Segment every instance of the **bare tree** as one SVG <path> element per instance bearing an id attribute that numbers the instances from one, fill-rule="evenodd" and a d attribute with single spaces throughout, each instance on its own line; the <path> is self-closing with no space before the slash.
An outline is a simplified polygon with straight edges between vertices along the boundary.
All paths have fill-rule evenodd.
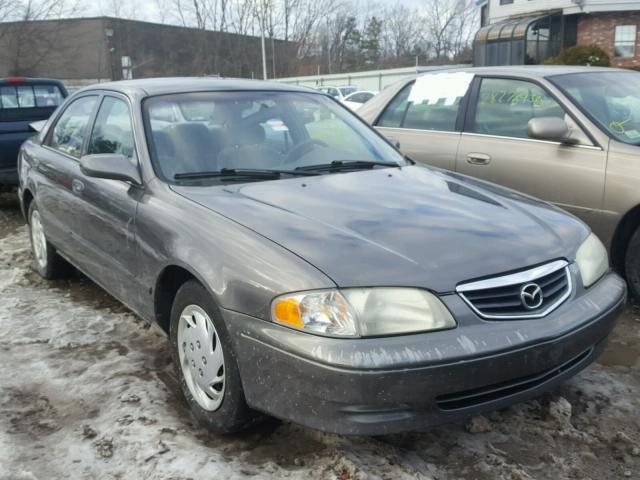
<path id="1" fill-rule="evenodd" d="M 140 17 L 138 10 L 138 3 L 127 0 L 108 0 L 102 4 L 101 11 L 101 15 L 110 16 L 118 18 L 131 19 L 135 19 Z"/>
<path id="2" fill-rule="evenodd" d="M 436 61 L 448 59 L 462 50 L 470 41 L 474 24 L 473 19 L 477 17 L 475 3 L 471 0 L 426 0 L 426 10 L 424 18 L 428 40 Z"/>
<path id="3" fill-rule="evenodd" d="M 44 20 L 53 20 L 73 16 L 78 10 L 80 0 L 15 0 L 4 10 L 0 10 L 0 14 L 4 13 L 2 18 L 3 22 L 20 22 L 18 23 L 7 23 L 2 30 L 0 53 L 0 62 L 10 66 L 9 70 L 11 75 L 29 75 L 54 49 L 58 48 L 63 44 L 72 50 L 74 45 L 67 32 L 54 22 L 39 25 L 37 32 L 33 26 L 33 22 Z"/>
<path id="4" fill-rule="evenodd" d="M 422 30 L 423 23 L 421 18 L 416 11 L 399 4 L 385 10 L 384 15 L 384 54 L 394 66 L 409 58 L 415 50 L 415 46 L 423 41 L 424 34 Z"/>

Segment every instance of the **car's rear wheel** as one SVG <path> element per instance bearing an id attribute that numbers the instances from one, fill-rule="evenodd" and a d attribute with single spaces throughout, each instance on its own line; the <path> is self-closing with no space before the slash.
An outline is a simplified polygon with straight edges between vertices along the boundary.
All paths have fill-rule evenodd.
<path id="1" fill-rule="evenodd" d="M 172 356 L 184 395 L 193 413 L 200 423 L 214 433 L 232 433 L 247 427 L 258 419 L 259 415 L 247 406 L 242 388 L 240 376 L 234 352 L 223 321 L 211 296 L 201 284 L 194 280 L 186 282 L 178 291 L 171 312 L 170 337 Z"/>
<path id="2" fill-rule="evenodd" d="M 632 236 L 627 248 L 625 259 L 625 273 L 629 286 L 630 292 L 636 299 L 640 299 L 640 226 Z"/>
<path id="3" fill-rule="evenodd" d="M 32 201 L 29 207 L 28 214 L 31 244 L 33 256 L 33 265 L 35 270 L 45 279 L 52 279 L 61 278 L 67 276 L 71 270 L 70 265 L 56 252 L 55 248 L 47 240 L 43 226 L 40 212 L 36 203 Z"/>

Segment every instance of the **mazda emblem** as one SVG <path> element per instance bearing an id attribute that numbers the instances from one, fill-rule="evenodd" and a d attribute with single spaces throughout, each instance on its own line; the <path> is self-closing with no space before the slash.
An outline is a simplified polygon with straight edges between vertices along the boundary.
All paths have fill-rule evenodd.
<path id="1" fill-rule="evenodd" d="M 530 283 L 523 286 L 520 291 L 520 296 L 521 302 L 524 307 L 529 310 L 533 310 L 539 308 L 543 303 L 543 293 L 541 288 L 538 284 Z"/>

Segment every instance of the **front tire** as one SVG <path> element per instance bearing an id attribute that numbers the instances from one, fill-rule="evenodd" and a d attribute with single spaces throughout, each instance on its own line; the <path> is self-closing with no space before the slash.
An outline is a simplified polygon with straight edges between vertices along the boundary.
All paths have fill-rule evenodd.
<path id="1" fill-rule="evenodd" d="M 70 266 L 56 251 L 55 247 L 48 242 L 42 225 L 40 212 L 35 201 L 32 201 L 28 210 L 28 215 L 31 245 L 33 256 L 33 268 L 42 277 L 49 280 L 66 277 L 71 270 Z"/>
<path id="2" fill-rule="evenodd" d="M 625 273 L 629 286 L 630 293 L 638 300 L 640 300 L 640 226 L 634 233 L 628 245 L 625 260 Z"/>
<path id="3" fill-rule="evenodd" d="M 239 431 L 248 427 L 258 419 L 259 415 L 248 407 L 245 400 L 235 354 L 225 326 L 216 304 L 203 286 L 195 280 L 187 281 L 178 291 L 171 310 L 170 336 L 171 354 L 184 396 L 193 414 L 200 423 L 213 433 L 227 434 Z"/>

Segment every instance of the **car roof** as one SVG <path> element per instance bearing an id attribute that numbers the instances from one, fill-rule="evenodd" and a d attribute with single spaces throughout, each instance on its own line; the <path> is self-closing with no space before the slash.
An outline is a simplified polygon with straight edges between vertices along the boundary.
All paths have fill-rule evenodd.
<path id="1" fill-rule="evenodd" d="M 62 81 L 56 79 L 40 78 L 25 77 L 17 76 L 12 77 L 8 77 L 0 78 L 0 84 L 13 84 L 17 85 L 22 84 L 33 85 L 50 84 L 59 85 L 57 86 L 64 85 Z"/>
<path id="2" fill-rule="evenodd" d="M 517 65 L 514 66 L 467 67 L 447 69 L 429 72 L 425 72 L 423 75 L 442 73 L 461 72 L 465 72 L 477 74 L 508 75 L 520 76 L 534 78 L 542 78 L 566 74 L 577 73 L 600 72 L 609 72 L 614 71 L 625 72 L 629 72 L 629 70 L 607 67 L 570 66 L 562 65 Z"/>
<path id="3" fill-rule="evenodd" d="M 127 94 L 137 94 L 141 96 L 151 96 L 178 93 L 183 93 L 209 91 L 263 91 L 318 92 L 310 88 L 274 82 L 244 79 L 208 77 L 169 77 L 167 78 L 153 78 L 117 81 L 97 84 L 84 88 L 84 92 L 91 90 L 112 90 Z"/>

